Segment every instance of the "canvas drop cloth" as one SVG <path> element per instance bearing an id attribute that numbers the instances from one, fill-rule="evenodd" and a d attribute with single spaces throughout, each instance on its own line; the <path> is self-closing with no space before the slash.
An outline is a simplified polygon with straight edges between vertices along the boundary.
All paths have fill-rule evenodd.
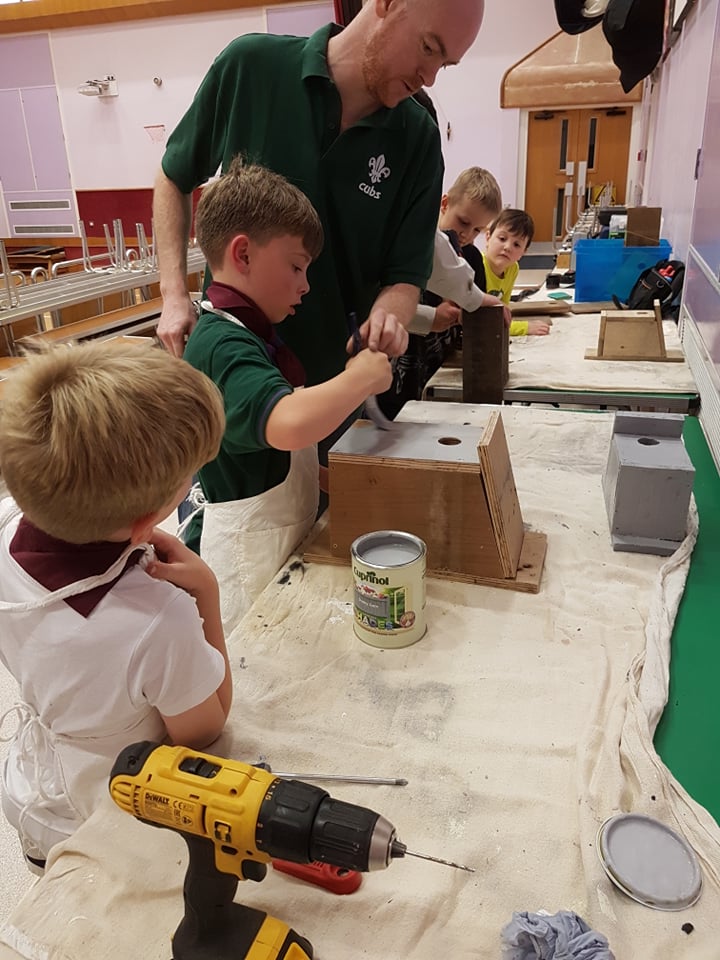
<path id="1" fill-rule="evenodd" d="M 696 393 L 697 389 L 687 362 L 613 361 L 584 359 L 586 349 L 597 349 L 600 321 L 600 314 L 552 316 L 552 327 L 550 335 L 513 338 L 510 344 L 508 389 L 528 388 L 649 393 Z M 430 381 L 430 387 L 453 387 L 462 392 L 462 370 L 441 368 Z M 663 321 L 666 349 L 681 349 L 677 327 L 672 321 Z"/>
<path id="2" fill-rule="evenodd" d="M 549 536 L 546 565 L 539 595 L 428 579 L 427 635 L 412 647 L 385 651 L 365 645 L 352 633 L 350 568 L 312 565 L 290 569 L 267 588 L 230 638 L 236 697 L 227 731 L 212 752 L 252 761 L 262 752 L 276 770 L 407 777 L 408 787 L 327 785 L 332 795 L 371 807 L 388 817 L 409 849 L 475 866 L 474 875 L 412 858 L 393 862 L 386 871 L 366 875 L 358 892 L 344 898 L 271 871 L 263 883 L 241 882 L 237 899 L 281 917 L 314 944 L 317 960 L 422 960 L 500 958 L 500 932 L 515 911 L 573 910 L 606 936 L 618 960 L 717 960 L 720 899 L 720 831 L 707 812 L 693 802 L 656 757 L 650 736 L 665 699 L 670 632 L 685 579 L 693 537 L 670 559 L 612 552 L 599 479 L 607 458 L 612 415 L 506 407 L 502 412 L 525 522 Z M 178 835 L 139 823 L 107 802 L 72 839 L 53 853 L 46 876 L 25 896 L 2 931 L 1 960 L 116 960 L 117 956 L 169 960 L 169 939 L 180 918 L 185 847 Z M 605 819 L 623 810 L 651 814 L 684 834 L 701 859 L 705 891 L 696 906 L 678 913 L 655 912 L 628 899 L 609 883 L 596 856 L 596 833 Z M 404 419 L 482 423 L 488 408 L 434 403 L 409 405 Z"/>

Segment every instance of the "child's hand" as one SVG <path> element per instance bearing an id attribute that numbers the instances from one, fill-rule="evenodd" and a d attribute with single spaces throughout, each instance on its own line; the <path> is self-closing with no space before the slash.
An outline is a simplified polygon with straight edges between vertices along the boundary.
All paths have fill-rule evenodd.
<path id="1" fill-rule="evenodd" d="M 392 385 L 392 368 L 388 356 L 383 352 L 364 349 L 348 361 L 345 369 L 352 370 L 355 375 L 362 378 L 368 395 L 382 393 Z"/>
<path id="2" fill-rule="evenodd" d="M 212 571 L 202 559 L 175 537 L 155 527 L 149 541 L 155 549 L 158 559 L 147 565 L 146 572 L 153 578 L 169 582 L 182 589 L 197 599 L 206 591 L 217 588 L 216 580 Z"/>
<path id="3" fill-rule="evenodd" d="M 461 322 L 461 309 L 456 305 L 449 301 L 444 301 L 435 308 L 435 316 L 431 328 L 431 332 L 441 332 Z"/>
<path id="4" fill-rule="evenodd" d="M 510 307 L 500 298 L 486 293 L 481 305 L 485 307 L 490 306 L 503 306 L 503 317 L 506 327 L 509 329 L 512 322 L 512 313 Z"/>
<path id="5" fill-rule="evenodd" d="M 532 319 L 528 321 L 528 330 L 527 335 L 544 336 L 549 334 L 551 324 L 547 321 L 537 319 L 533 320 Z"/>

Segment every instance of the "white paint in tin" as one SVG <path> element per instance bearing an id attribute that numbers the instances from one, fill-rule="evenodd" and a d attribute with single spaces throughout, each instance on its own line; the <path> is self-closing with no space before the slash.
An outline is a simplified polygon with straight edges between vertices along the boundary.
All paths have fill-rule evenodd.
<path id="1" fill-rule="evenodd" d="M 351 560 L 354 584 L 354 631 L 359 638 L 370 645 L 385 648 L 397 648 L 409 645 L 420 639 L 425 633 L 425 589 L 426 545 L 422 540 L 411 534 L 399 531 L 378 531 L 358 537 L 351 546 Z"/>

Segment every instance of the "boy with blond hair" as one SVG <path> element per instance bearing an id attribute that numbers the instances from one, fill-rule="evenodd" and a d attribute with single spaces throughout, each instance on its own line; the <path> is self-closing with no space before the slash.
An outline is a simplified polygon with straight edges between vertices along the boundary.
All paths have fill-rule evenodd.
<path id="1" fill-rule="evenodd" d="M 179 541 L 155 528 L 185 497 L 192 474 L 217 452 L 224 425 L 222 402 L 214 385 L 197 371 L 160 350 L 128 344 L 92 343 L 56 348 L 27 357 L 7 379 L 0 409 L 0 471 L 11 496 L 0 503 L 0 659 L 18 682 L 20 701 L 1 720 L 17 720 L 2 775 L 2 808 L 8 820 L 18 831 L 29 867 L 40 872 L 51 846 L 71 835 L 106 794 L 110 769 L 120 750 L 135 740 L 165 740 L 200 748 L 212 742 L 222 730 L 231 704 L 231 677 L 220 619 L 217 582 L 208 567 Z"/>
<path id="2" fill-rule="evenodd" d="M 483 289 L 506 304 L 510 303 L 513 287 L 519 271 L 519 261 L 529 247 L 534 235 L 534 223 L 531 216 L 525 211 L 506 207 L 490 225 L 486 232 L 486 247 L 482 255 L 482 272 L 478 269 L 476 273 L 476 283 Z M 510 336 L 547 335 L 550 331 L 550 325 L 545 321 L 538 319 L 512 321 L 510 328 Z"/>
<path id="3" fill-rule="evenodd" d="M 408 400 L 420 400 L 426 384 L 445 360 L 461 343 L 460 323 L 463 309 L 474 310 L 481 306 L 500 305 L 501 300 L 473 286 L 473 274 L 481 254 L 474 245 L 474 240 L 500 212 L 502 204 L 500 188 L 494 176 L 484 168 L 472 167 L 462 171 L 448 191 L 442 196 L 435 245 L 433 271 L 415 317 L 409 326 L 410 336 L 407 352 L 395 361 L 393 383 L 390 389 L 380 398 L 381 406 L 387 416 L 393 418 Z"/>
<path id="4" fill-rule="evenodd" d="M 291 315 L 309 289 L 306 271 L 323 246 L 323 231 L 317 213 L 305 194 L 279 174 L 236 157 L 225 174 L 204 189 L 196 214 L 196 233 L 213 275 L 199 319 L 187 343 L 183 358 L 216 382 L 223 395 L 227 425 L 218 456 L 199 471 L 200 509 L 190 520 L 186 540 L 211 566 L 220 580 L 223 622 L 235 624 L 309 530 L 318 512 L 319 472 L 316 444 L 340 426 L 371 395 L 388 388 L 392 374 L 388 357 L 379 351 L 364 348 L 349 360 L 344 371 L 327 381 L 304 389 L 305 373 L 298 359 L 277 335 L 276 326 Z"/>

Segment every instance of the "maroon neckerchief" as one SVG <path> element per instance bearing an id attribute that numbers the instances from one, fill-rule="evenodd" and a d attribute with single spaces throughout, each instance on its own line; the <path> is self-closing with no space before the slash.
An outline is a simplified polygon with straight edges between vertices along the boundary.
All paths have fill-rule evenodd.
<path id="1" fill-rule="evenodd" d="M 206 292 L 206 296 L 215 308 L 221 309 L 236 317 L 246 327 L 263 341 L 270 359 L 293 388 L 305 386 L 306 378 L 305 371 L 299 359 L 279 337 L 273 325 L 258 306 L 249 298 L 235 289 L 221 282 L 212 282 Z"/>
<path id="2" fill-rule="evenodd" d="M 54 538 L 39 529 L 22 516 L 10 545 L 10 554 L 25 572 L 49 591 L 55 591 L 69 584 L 106 572 L 128 546 L 130 541 L 119 542 L 103 541 L 87 544 L 73 544 Z M 138 563 L 142 555 L 140 549 L 131 554 L 123 571 L 110 582 L 100 585 L 80 594 L 66 598 L 65 602 L 86 619 L 98 604 L 128 569 Z"/>

